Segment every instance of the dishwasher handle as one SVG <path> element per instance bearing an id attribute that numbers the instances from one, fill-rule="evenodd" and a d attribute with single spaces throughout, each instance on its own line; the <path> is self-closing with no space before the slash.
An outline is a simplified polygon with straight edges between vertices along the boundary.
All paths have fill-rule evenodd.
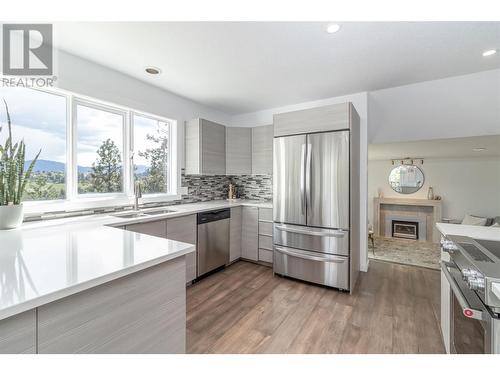
<path id="1" fill-rule="evenodd" d="M 230 218 L 230 209 L 228 208 L 229 209 L 224 209 L 205 212 L 198 213 L 197 216 L 197 223 L 198 225 L 205 224 L 211 222 L 222 220 Z"/>

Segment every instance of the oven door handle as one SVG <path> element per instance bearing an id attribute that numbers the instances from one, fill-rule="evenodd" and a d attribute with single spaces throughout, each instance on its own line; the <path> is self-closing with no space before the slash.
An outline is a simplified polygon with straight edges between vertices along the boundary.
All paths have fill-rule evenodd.
<path id="1" fill-rule="evenodd" d="M 441 269 L 449 284 L 452 291 L 460 305 L 462 309 L 464 316 L 468 318 L 479 320 L 484 320 L 483 311 L 472 308 L 461 291 L 457 283 L 449 271 L 448 267 L 454 267 L 450 262 L 440 261 Z"/>

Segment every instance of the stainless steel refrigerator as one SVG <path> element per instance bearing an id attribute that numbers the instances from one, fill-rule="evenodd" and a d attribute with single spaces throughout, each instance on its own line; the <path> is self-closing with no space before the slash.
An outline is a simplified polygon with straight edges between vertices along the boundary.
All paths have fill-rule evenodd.
<path id="1" fill-rule="evenodd" d="M 350 130 L 340 130 L 307 134 L 281 136 L 274 139 L 273 204 L 273 227 L 274 257 L 273 261 L 275 273 L 307 281 L 350 291 L 349 271 L 350 251 Z"/>

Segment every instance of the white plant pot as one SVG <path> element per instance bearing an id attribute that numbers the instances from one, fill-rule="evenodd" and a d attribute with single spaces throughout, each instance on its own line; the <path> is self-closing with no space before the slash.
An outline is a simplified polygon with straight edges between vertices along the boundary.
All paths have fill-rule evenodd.
<path id="1" fill-rule="evenodd" d="M 13 229 L 19 227 L 22 223 L 24 217 L 23 204 L 17 205 L 0 205 L 0 230 L 9 229 Z"/>

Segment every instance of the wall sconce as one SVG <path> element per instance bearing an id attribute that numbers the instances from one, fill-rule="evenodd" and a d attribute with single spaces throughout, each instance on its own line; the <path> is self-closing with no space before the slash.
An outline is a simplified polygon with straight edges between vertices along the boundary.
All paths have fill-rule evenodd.
<path id="1" fill-rule="evenodd" d="M 424 159 L 420 158 L 412 158 L 406 157 L 408 158 L 398 159 L 391 159 L 392 166 L 393 165 L 397 164 L 404 165 L 413 165 L 418 164 L 423 165 L 424 161 Z"/>

